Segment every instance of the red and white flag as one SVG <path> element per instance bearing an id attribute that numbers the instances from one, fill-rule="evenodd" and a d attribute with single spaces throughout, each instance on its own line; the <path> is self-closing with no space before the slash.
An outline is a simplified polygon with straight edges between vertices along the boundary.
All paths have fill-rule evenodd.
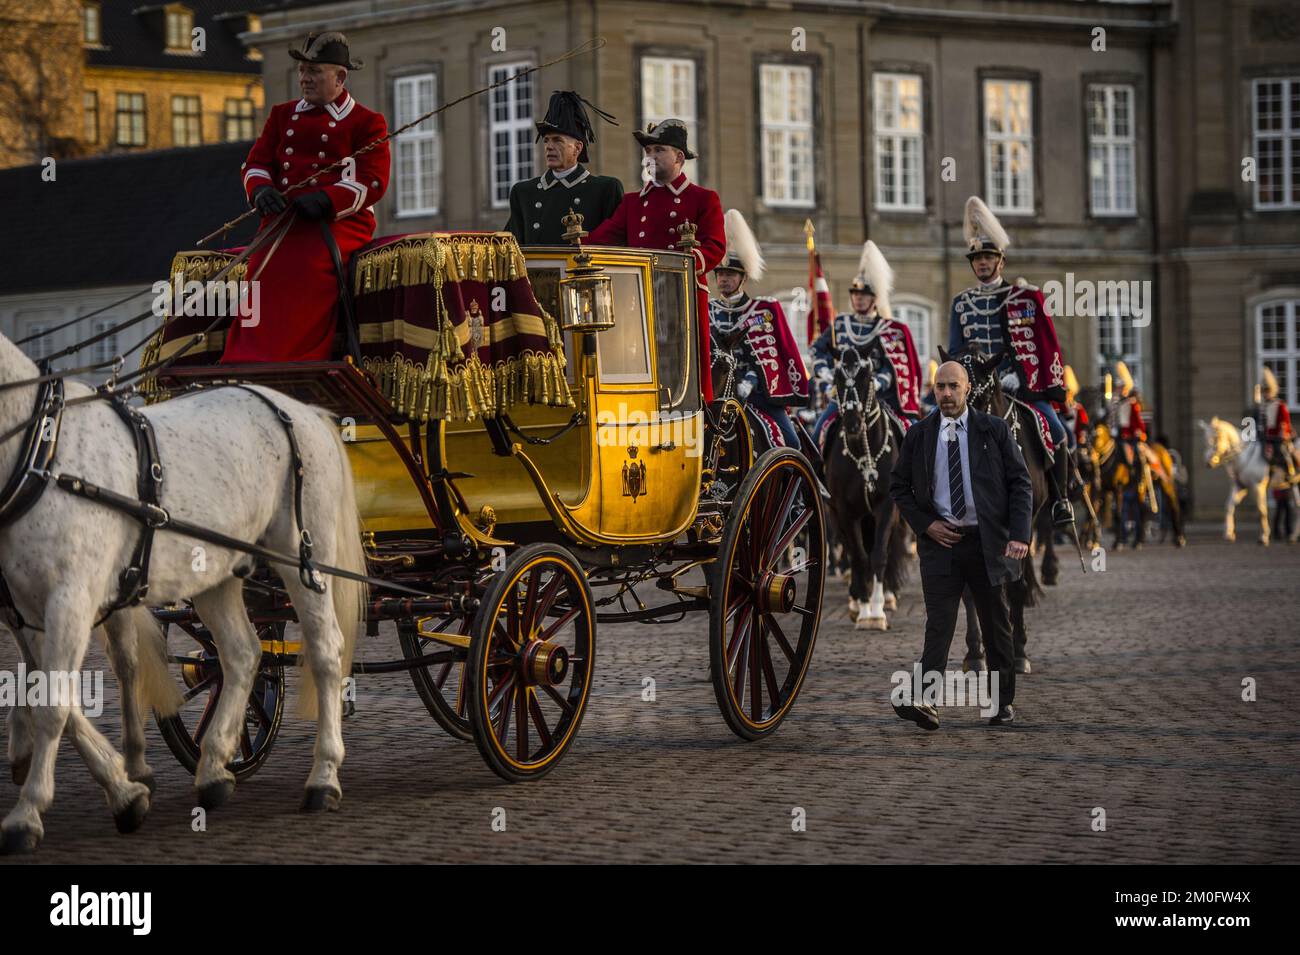
<path id="1" fill-rule="evenodd" d="M 811 304 L 807 314 L 807 336 L 810 343 L 830 326 L 834 316 L 832 301 L 813 238 L 813 229 L 810 219 L 805 226 L 809 256 L 809 288 L 811 295 Z"/>

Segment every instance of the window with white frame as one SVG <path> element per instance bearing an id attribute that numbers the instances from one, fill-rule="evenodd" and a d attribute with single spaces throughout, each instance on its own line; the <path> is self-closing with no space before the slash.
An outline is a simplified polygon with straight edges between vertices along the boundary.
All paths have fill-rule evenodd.
<path id="1" fill-rule="evenodd" d="M 1262 303 L 1256 307 L 1256 336 L 1259 364 L 1270 368 L 1278 380 L 1280 397 L 1293 409 L 1300 410 L 1300 297 Z"/>
<path id="2" fill-rule="evenodd" d="M 191 36 L 193 28 L 193 12 L 188 8 L 181 6 L 167 7 L 165 14 L 166 32 L 166 48 L 170 51 L 191 51 Z"/>
<path id="3" fill-rule="evenodd" d="M 1135 193 L 1135 175 L 1134 88 L 1126 85 L 1097 84 L 1088 86 L 1087 112 L 1088 116 L 1090 197 L 1092 214 L 1098 216 L 1131 216 L 1136 214 Z"/>
<path id="4" fill-rule="evenodd" d="M 98 2 L 84 2 L 82 9 L 82 22 L 83 44 L 88 45 L 99 45 L 101 41 L 101 10 Z"/>
<path id="5" fill-rule="evenodd" d="M 892 306 L 893 317 L 907 326 L 911 333 L 918 357 L 922 365 L 931 357 L 932 339 L 931 332 L 932 310 L 925 305 L 906 303 L 897 303 Z M 921 389 L 924 390 L 924 382 Z"/>
<path id="6" fill-rule="evenodd" d="M 923 157 L 921 79 L 919 75 L 884 73 L 874 75 L 874 114 L 876 193 L 878 208 L 901 211 L 924 211 Z"/>
<path id="7" fill-rule="evenodd" d="M 439 211 L 441 183 L 441 153 L 438 132 L 433 118 L 429 118 L 394 138 L 394 167 L 397 179 L 396 186 L 397 216 L 433 215 Z M 395 127 L 401 127 L 435 108 L 437 79 L 433 73 L 396 78 L 394 82 Z"/>
<path id="8" fill-rule="evenodd" d="M 45 358 L 54 351 L 55 335 L 45 334 L 56 323 L 52 320 L 43 319 L 37 320 L 20 321 L 17 325 L 18 335 L 22 338 L 27 338 L 34 335 L 44 336 L 27 342 L 21 346 L 22 351 L 33 361 L 39 361 Z M 39 314 L 48 314 L 46 311 Z"/>
<path id="9" fill-rule="evenodd" d="M 196 95 L 172 95 L 171 100 L 172 122 L 172 144 L 176 146 L 191 146 L 200 145 L 202 140 L 202 118 L 200 97 Z"/>
<path id="10" fill-rule="evenodd" d="M 696 63 L 693 59 L 655 56 L 646 56 L 641 59 L 641 113 L 643 126 L 672 118 L 680 119 L 687 128 L 688 144 L 694 152 L 699 153 L 698 126 L 698 114 L 696 98 Z M 693 182 L 697 177 L 697 160 L 688 160 L 682 169 Z"/>
<path id="11" fill-rule="evenodd" d="M 118 343 L 118 334 L 114 332 L 92 345 L 92 363 L 99 364 L 111 361 L 119 352 Z M 95 336 L 107 331 L 117 323 L 112 319 L 99 319 L 92 322 L 91 336 Z"/>
<path id="12" fill-rule="evenodd" d="M 1097 316 L 1097 362 L 1100 375 L 1114 374 L 1118 362 L 1123 361 L 1133 377 L 1135 386 L 1140 389 L 1142 385 L 1142 352 L 1141 329 L 1135 325 L 1133 316 L 1115 311 Z"/>
<path id="13" fill-rule="evenodd" d="M 983 86 L 984 96 L 985 176 L 990 209 L 1000 213 L 1030 213 L 1034 211 L 1032 101 L 1032 85 L 1028 80 L 986 79 Z"/>
<path id="14" fill-rule="evenodd" d="M 489 107 L 489 158 L 493 208 L 508 207 L 510 190 L 514 183 L 534 176 L 534 144 L 536 131 L 533 122 L 534 110 L 533 73 L 511 82 L 505 81 L 533 65 L 530 61 L 505 64 L 494 64 L 488 68 L 488 84 L 504 83 L 492 91 Z"/>
<path id="15" fill-rule="evenodd" d="M 1254 153 L 1256 161 L 1255 206 L 1259 209 L 1300 209 L 1300 77 L 1257 79 L 1253 81 L 1253 109 Z"/>
<path id="16" fill-rule="evenodd" d="M 813 70 L 807 66 L 776 64 L 762 64 L 760 72 L 760 112 L 762 124 L 760 137 L 763 172 L 763 198 L 768 205 L 810 207 L 815 203 L 813 168 Z"/>

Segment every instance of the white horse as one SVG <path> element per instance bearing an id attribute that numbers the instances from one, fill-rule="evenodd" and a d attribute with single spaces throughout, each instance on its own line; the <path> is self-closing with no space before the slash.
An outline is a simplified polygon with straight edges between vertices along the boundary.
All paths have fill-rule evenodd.
<path id="1" fill-rule="evenodd" d="M 1260 544 L 1267 546 L 1270 541 L 1267 500 L 1269 467 L 1264 457 L 1262 445 L 1259 441 L 1243 442 L 1237 427 L 1215 416 L 1209 423 L 1198 419 L 1205 436 L 1205 461 L 1210 468 L 1224 467 L 1231 483 L 1225 509 L 1225 541 L 1235 541 L 1235 509 L 1248 493 L 1253 495 L 1260 519 Z"/>
<path id="2" fill-rule="evenodd" d="M 156 440 L 164 476 L 160 503 L 172 516 L 244 541 L 296 556 L 299 542 L 288 436 L 273 410 L 256 395 L 239 388 L 214 388 L 142 409 Z M 121 512 L 74 495 L 50 482 L 33 507 L 0 532 L 0 568 L 26 626 L 15 633 L 27 665 L 51 674 L 79 671 L 95 622 L 117 597 L 119 572 L 130 563 L 142 526 Z M 134 607 L 111 614 L 104 623 L 109 656 L 122 688 L 126 761 L 72 702 L 16 710 L 10 720 L 9 759 L 21 792 L 16 806 L 0 824 L 0 852 L 33 852 L 44 833 L 41 816 L 53 801 L 55 753 L 66 724 L 76 748 L 105 792 L 119 830 L 132 831 L 148 813 L 151 777 L 144 759 L 143 715 L 146 704 L 174 712 L 178 697 L 168 676 L 162 635 L 146 608 Z M 195 781 L 200 806 L 215 809 L 232 795 L 236 779 L 227 766 L 235 754 L 239 730 L 262 651 L 244 604 L 242 575 L 254 564 L 250 556 L 160 529 L 154 538 L 147 597 L 154 606 L 190 600 L 219 648 L 225 686 L 201 749 Z M 303 809 L 335 809 L 341 796 L 337 770 L 344 756 L 339 698 L 364 608 L 364 585 L 339 577 L 326 577 L 323 595 L 302 583 L 293 568 L 280 569 L 298 618 L 319 724 Z M 314 561 L 365 573 L 351 473 L 336 426 L 326 414 L 269 389 L 257 389 L 291 417 L 304 465 L 303 523 L 314 539 Z M 134 499 L 137 495 L 137 453 L 126 426 L 106 401 L 92 401 L 66 408 L 51 473 L 75 476 Z M 32 416 L 38 386 L 26 385 L 0 391 L 0 435 Z M 34 378 L 38 369 L 13 343 L 0 334 L 0 383 Z M 0 482 L 15 470 L 22 442 L 16 435 L 0 445 Z M 86 387 L 68 382 L 67 399 L 90 393 Z"/>

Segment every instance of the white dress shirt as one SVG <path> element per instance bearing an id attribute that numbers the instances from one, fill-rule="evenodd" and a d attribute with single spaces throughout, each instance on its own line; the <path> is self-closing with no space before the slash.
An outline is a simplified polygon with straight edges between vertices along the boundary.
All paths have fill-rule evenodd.
<path id="1" fill-rule="evenodd" d="M 935 509 L 942 520 L 957 526 L 978 526 L 972 483 L 970 455 L 968 445 L 969 421 L 969 407 L 966 407 L 958 418 L 954 419 L 940 414 L 938 436 L 933 473 L 933 498 Z M 966 508 L 964 517 L 959 520 L 952 514 L 949 481 L 948 442 L 957 440 L 961 463 L 964 500 Z"/>

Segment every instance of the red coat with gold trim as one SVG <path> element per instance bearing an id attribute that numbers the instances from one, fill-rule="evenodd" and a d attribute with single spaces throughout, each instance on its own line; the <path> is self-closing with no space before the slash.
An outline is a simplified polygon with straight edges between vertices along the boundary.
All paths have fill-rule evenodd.
<path id="1" fill-rule="evenodd" d="M 390 154 L 387 142 L 356 158 L 354 164 L 325 173 L 318 172 L 387 134 L 385 116 L 359 105 L 346 89 L 334 101 L 319 108 L 302 100 L 274 105 L 242 168 L 243 185 L 250 202 L 260 186 L 273 185 L 289 199 L 323 189 L 334 209 L 329 225 L 345 267 L 352 253 L 372 239 L 376 223 L 371 208 L 386 192 L 390 173 Z M 223 362 L 324 360 L 330 357 L 334 336 L 338 287 L 333 262 L 318 222 L 297 216 L 272 254 L 270 246 L 252 254 L 248 264 L 248 276 L 260 279 L 258 315 L 233 322 L 228 334 Z M 298 182 L 305 182 L 299 190 L 287 191 Z"/>
<path id="2" fill-rule="evenodd" d="M 709 333 L 707 274 L 723 260 L 726 248 L 723 213 L 718 193 L 692 184 L 683 172 L 669 184 L 648 183 L 638 192 L 626 193 L 614 214 L 595 229 L 588 240 L 589 244 L 678 251 L 675 244 L 682 238 L 675 229 L 687 220 L 697 227 L 696 240 L 700 245 L 695 249 L 701 366 L 700 379 L 706 402 L 712 400 Z"/>

